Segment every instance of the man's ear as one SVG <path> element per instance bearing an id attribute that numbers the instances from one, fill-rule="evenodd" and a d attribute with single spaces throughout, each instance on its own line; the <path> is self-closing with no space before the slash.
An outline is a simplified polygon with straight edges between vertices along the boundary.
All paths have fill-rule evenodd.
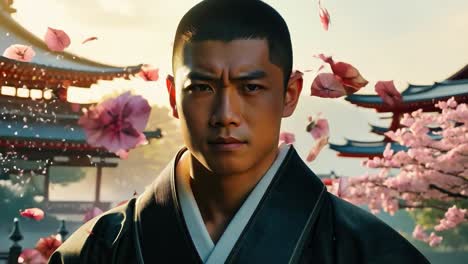
<path id="1" fill-rule="evenodd" d="M 166 85 L 169 96 L 170 106 L 171 106 L 172 112 L 173 117 L 178 118 L 179 118 L 176 105 L 176 99 L 175 88 L 174 77 L 170 75 L 167 75 L 166 80 Z"/>
<path id="2" fill-rule="evenodd" d="M 284 101 L 283 117 L 288 117 L 292 115 L 293 114 L 296 107 L 302 90 L 303 84 L 303 73 L 297 70 L 292 73 L 290 77 L 287 85 L 286 90 Z"/>

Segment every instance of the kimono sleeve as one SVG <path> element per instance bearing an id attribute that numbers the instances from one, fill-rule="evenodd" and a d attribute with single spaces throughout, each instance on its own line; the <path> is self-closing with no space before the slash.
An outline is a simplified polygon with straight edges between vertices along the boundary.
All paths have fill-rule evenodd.
<path id="1" fill-rule="evenodd" d="M 124 253 L 133 251 L 133 244 L 129 233 L 132 216 L 129 212 L 127 204 L 111 210 L 96 218 L 91 220 L 82 226 L 71 235 L 51 256 L 48 263 L 53 264 L 71 264 L 80 263 L 84 264 L 95 263 L 125 263 L 124 260 L 129 258 L 129 256 L 122 257 L 117 255 Z"/>

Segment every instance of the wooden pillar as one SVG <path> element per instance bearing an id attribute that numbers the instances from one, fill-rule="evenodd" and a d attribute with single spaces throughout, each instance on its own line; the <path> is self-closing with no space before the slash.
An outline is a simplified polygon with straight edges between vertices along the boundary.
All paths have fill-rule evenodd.
<path id="1" fill-rule="evenodd" d="M 102 165 L 100 161 L 98 164 L 97 162 L 97 173 L 95 193 L 95 205 L 98 206 L 100 202 L 100 192 L 101 188 L 102 172 Z"/>

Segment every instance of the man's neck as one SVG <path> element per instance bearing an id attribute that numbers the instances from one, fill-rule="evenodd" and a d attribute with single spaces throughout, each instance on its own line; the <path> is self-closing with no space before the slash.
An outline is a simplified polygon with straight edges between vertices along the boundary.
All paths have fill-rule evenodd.
<path id="1" fill-rule="evenodd" d="M 189 151 L 185 151 L 179 160 L 176 167 L 176 173 L 186 181 L 190 181 L 190 185 L 197 204 L 208 232 L 214 243 L 216 243 L 233 217 L 249 194 L 272 164 L 277 157 L 278 151 L 263 160 L 261 164 L 257 164 L 252 168 L 241 173 L 229 175 L 216 175 L 209 171 L 192 156 Z"/>

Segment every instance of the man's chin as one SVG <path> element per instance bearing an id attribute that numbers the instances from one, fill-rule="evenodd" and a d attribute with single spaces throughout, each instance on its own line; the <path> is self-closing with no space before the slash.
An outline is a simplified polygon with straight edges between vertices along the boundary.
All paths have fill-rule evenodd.
<path id="1" fill-rule="evenodd" d="M 237 160 L 230 158 L 223 157 L 219 157 L 215 159 L 208 162 L 208 167 L 211 172 L 216 175 L 229 175 L 238 174 L 248 170 L 248 165 L 247 167 L 245 163 L 245 159 L 243 160 Z"/>

